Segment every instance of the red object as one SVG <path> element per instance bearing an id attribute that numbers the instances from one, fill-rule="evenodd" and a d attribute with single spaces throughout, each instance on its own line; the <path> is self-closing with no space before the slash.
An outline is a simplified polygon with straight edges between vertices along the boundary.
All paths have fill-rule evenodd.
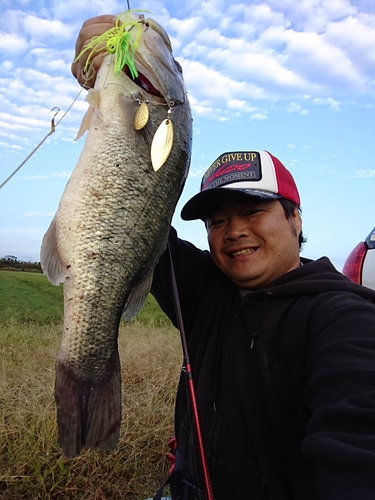
<path id="1" fill-rule="evenodd" d="M 189 362 L 189 358 L 185 356 L 184 358 L 185 362 L 185 367 L 187 378 L 187 383 L 189 391 L 191 407 L 192 407 L 193 419 L 195 423 L 195 428 L 197 437 L 198 447 L 200 453 L 203 476 L 204 481 L 205 485 L 205 491 L 207 500 L 214 500 L 211 482 L 203 440 L 200 423 L 193 379 L 192 377 L 191 366 Z"/>
<path id="2" fill-rule="evenodd" d="M 189 395 L 189 402 L 191 406 L 193 422 L 194 422 L 197 437 L 197 441 L 202 469 L 206 496 L 206 500 L 214 500 L 210 475 L 208 467 L 206 454 L 203 441 L 195 391 L 192 372 L 189 359 L 188 346 L 184 326 L 179 298 L 177 285 L 172 256 L 171 247 L 168 245 L 169 254 L 172 286 L 175 306 L 178 326 L 180 331 L 180 335 L 184 360 L 184 368 Z"/>
<path id="3" fill-rule="evenodd" d="M 183 220 L 205 219 L 208 206 L 221 200 L 231 192 L 238 191 L 257 198 L 270 200 L 275 199 L 285 198 L 300 206 L 300 197 L 293 176 L 277 158 L 265 150 L 257 151 L 241 151 L 224 153 L 217 158 L 208 169 L 202 179 L 200 191 L 187 202 L 182 209 L 181 216 Z"/>
<path id="4" fill-rule="evenodd" d="M 175 437 L 172 437 L 168 442 L 169 452 L 169 456 L 168 456 L 171 466 L 169 470 L 169 474 L 171 475 L 174 470 L 175 466 L 176 456 L 177 445 L 177 441 Z"/>
<path id="5" fill-rule="evenodd" d="M 342 273 L 352 281 L 358 284 L 362 284 L 362 270 L 367 248 L 364 242 L 360 242 L 353 250 L 349 255 L 345 262 L 343 268 Z"/>

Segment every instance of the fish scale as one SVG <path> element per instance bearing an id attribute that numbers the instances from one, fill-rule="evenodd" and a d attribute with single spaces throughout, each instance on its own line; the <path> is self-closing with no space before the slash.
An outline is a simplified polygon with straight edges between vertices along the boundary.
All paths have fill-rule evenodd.
<path id="1" fill-rule="evenodd" d="M 42 269 L 53 284 L 64 283 L 64 330 L 56 365 L 55 393 L 60 444 L 67 458 L 77 456 L 83 447 L 111 449 L 117 444 L 121 419 L 121 389 L 120 366 L 117 346 L 118 328 L 122 312 L 130 320 L 141 308 L 149 291 L 154 267 L 166 246 L 171 219 L 189 169 L 191 150 L 192 120 L 182 76 L 177 65 L 172 68 L 170 55 L 166 61 L 163 37 L 148 27 L 143 33 L 144 43 L 140 43 L 138 50 L 144 69 L 146 60 L 149 67 L 147 77 L 160 92 L 164 99 L 147 94 L 122 71 L 115 77 L 113 67 L 113 56 L 106 57 L 99 71 L 94 89 L 89 92 L 87 100 L 91 104 L 83 126 L 88 132 L 82 153 L 63 193 L 58 210 L 43 240 L 41 251 Z M 171 152 L 165 163 L 156 173 L 153 169 L 150 157 L 151 141 L 158 127 L 167 115 L 167 102 L 176 101 L 171 115 L 174 131 L 174 140 Z M 133 122 L 137 107 L 137 100 L 148 101 L 149 119 L 144 129 L 135 130 Z"/>

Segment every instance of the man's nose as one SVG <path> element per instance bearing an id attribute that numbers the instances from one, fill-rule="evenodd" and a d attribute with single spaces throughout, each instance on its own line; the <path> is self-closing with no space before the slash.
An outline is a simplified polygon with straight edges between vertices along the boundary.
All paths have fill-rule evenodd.
<path id="1" fill-rule="evenodd" d="M 225 237 L 229 240 L 235 240 L 239 238 L 248 236 L 249 231 L 247 221 L 241 217 L 237 216 L 233 216 L 228 219 L 226 229 Z"/>

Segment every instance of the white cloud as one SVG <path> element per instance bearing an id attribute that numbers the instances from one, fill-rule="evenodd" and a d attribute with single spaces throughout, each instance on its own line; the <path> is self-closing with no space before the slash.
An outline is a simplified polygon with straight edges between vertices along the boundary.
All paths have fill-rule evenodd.
<path id="1" fill-rule="evenodd" d="M 374 92 L 375 86 L 375 14 L 363 13 L 348 0 L 286 0 L 282 3 L 276 0 L 266 0 L 252 4 L 230 0 L 195 1 L 181 6 L 177 15 L 168 13 L 168 5 L 157 1 L 151 6 L 147 0 L 141 0 L 139 7 L 152 10 L 157 20 L 162 21 L 173 41 L 179 60 L 183 67 L 186 84 L 197 115 L 223 120 L 243 114 L 266 117 L 267 109 L 255 114 L 257 101 L 287 100 L 292 102 L 287 111 L 307 115 L 309 110 L 300 102 L 305 99 L 316 105 L 327 106 L 332 110 L 338 110 L 345 95 L 352 99 L 353 93 Z M 0 66 L 11 76 L 2 87 L 0 79 L 0 92 L 8 104 L 0 109 L 11 114 L 21 114 L 20 108 L 28 104 L 38 105 L 43 109 L 57 106 L 63 109 L 69 106 L 78 87 L 70 73 L 76 35 L 84 20 L 100 13 L 117 13 L 124 9 L 123 3 L 114 0 L 107 2 L 100 0 L 65 1 L 51 0 L 37 13 L 30 10 L 5 10 L 2 24 L 4 33 L 0 41 L 14 50 Z M 77 122 L 80 108 L 76 107 L 67 117 L 67 122 Z M 61 75 L 59 80 L 53 78 L 52 74 Z M 15 56 L 24 53 L 22 60 Z"/>
<path id="2" fill-rule="evenodd" d="M 296 30 L 319 31 L 323 31 L 328 21 L 337 21 L 347 16 L 355 13 L 356 9 L 351 4 L 349 0 L 284 0 L 282 4 L 277 0 L 268 0 L 268 3 L 272 6 L 274 10 L 282 10 L 287 18 L 289 19 Z"/>
<path id="3" fill-rule="evenodd" d="M 52 217 L 54 216 L 54 212 L 45 212 L 47 213 L 41 212 L 24 212 L 21 216 L 21 217 L 26 218 L 35 218 L 48 217 Z"/>
<path id="4" fill-rule="evenodd" d="M 285 28 L 289 27 L 291 23 L 285 16 L 283 12 L 278 12 L 277 9 L 272 9 L 270 5 L 265 2 L 260 4 L 250 5 L 241 4 L 233 6 L 229 9 L 229 15 L 232 14 L 238 18 L 243 19 L 243 23 L 235 23 L 234 28 L 239 30 L 242 37 L 246 38 L 253 37 L 254 33 L 261 33 L 265 29 L 271 25 L 277 25 Z"/>
<path id="5" fill-rule="evenodd" d="M 80 19 L 80 25 L 87 19 L 100 14 L 116 14 L 121 12 L 127 8 L 123 2 L 114 0 L 105 0 L 107 1 L 99 0 L 64 0 L 63 2 L 60 0 L 54 0 L 51 2 L 54 16 L 58 18 L 75 20 Z"/>
<path id="6" fill-rule="evenodd" d="M 187 37 L 191 37 L 192 33 L 194 33 L 203 23 L 203 19 L 199 17 L 191 17 L 186 19 L 181 19 L 173 18 L 169 20 L 169 26 L 174 29 L 178 38 L 179 39 Z"/>
<path id="7" fill-rule="evenodd" d="M 305 116 L 308 114 L 308 110 L 304 109 L 303 108 L 301 104 L 294 102 L 292 102 L 287 106 L 286 111 L 289 113 L 297 113 L 303 116 Z"/>
<path id="8" fill-rule="evenodd" d="M 328 106 L 330 110 L 331 109 L 335 111 L 339 110 L 340 106 L 340 102 L 332 98 L 316 98 L 312 100 L 312 103 L 315 105 L 322 106 Z"/>
<path id="9" fill-rule="evenodd" d="M 21 227 L 14 227 L 10 228 L 0 229 L 0 234 L 9 235 L 18 235 L 22 236 L 26 233 L 36 233 L 40 231 L 38 228 L 28 227 L 29 228 Z"/>
<path id="10" fill-rule="evenodd" d="M 243 112 L 250 113 L 248 112 L 252 112 L 257 108 L 250 106 L 246 100 L 234 99 L 232 99 L 228 101 L 228 108 L 233 110 L 237 110 Z"/>
<path id="11" fill-rule="evenodd" d="M 14 66 L 12 62 L 8 60 L 5 60 L 1 63 L 0 68 L 5 71 L 7 71 L 6 72 L 11 70 Z"/>
<path id="12" fill-rule="evenodd" d="M 266 97 L 262 90 L 251 83 L 244 81 L 239 81 L 209 67 L 200 62 L 194 61 L 184 60 L 183 65 L 186 85 L 189 90 L 189 96 L 193 96 L 199 104 L 210 107 L 227 106 L 229 102 L 233 102 L 245 101 L 262 97 Z M 203 80 L 206 85 L 201 85 Z"/>
<path id="13" fill-rule="evenodd" d="M 45 72 L 47 68 L 49 72 L 60 72 L 60 74 L 64 74 L 70 77 L 71 75 L 70 69 L 73 57 L 73 50 L 65 50 L 63 51 L 55 49 L 39 47 L 30 50 L 30 54 L 35 58 L 35 64 L 36 68 L 42 72 Z"/>
<path id="14" fill-rule="evenodd" d="M 50 20 L 41 18 L 34 15 L 26 15 L 23 20 L 23 24 L 25 33 L 30 36 L 35 40 L 43 40 L 48 41 L 52 36 L 54 40 L 58 39 L 69 39 L 71 36 L 71 28 L 67 25 L 63 23 L 59 20 Z"/>
<path id="15" fill-rule="evenodd" d="M 292 112 L 300 112 L 302 110 L 302 106 L 300 104 L 293 102 L 291 102 L 287 108 L 287 112 L 291 113 Z"/>
<path id="16" fill-rule="evenodd" d="M 281 4 L 278 2 L 268 1 L 258 5 L 245 6 L 241 4 L 230 5 L 220 24 L 206 17 L 204 29 L 197 29 L 200 24 L 196 15 L 190 39 L 180 47 L 185 58 L 191 60 L 199 60 L 208 67 L 227 75 L 236 76 L 237 80 L 245 80 L 260 87 L 265 95 L 279 98 L 285 92 L 294 92 L 300 90 L 313 96 L 326 97 L 327 93 L 358 92 L 368 92 L 375 77 L 373 60 L 375 56 L 373 49 L 375 33 L 375 16 L 360 16 L 353 20 L 356 10 L 349 1 L 335 0 L 323 1 L 319 0 L 295 2 L 295 0 Z M 232 16 L 236 15 L 236 22 L 231 24 Z"/>
<path id="17" fill-rule="evenodd" d="M 356 174 L 350 177 L 361 178 L 371 178 L 375 177 L 375 170 L 359 170 L 354 173 Z"/>
<path id="18" fill-rule="evenodd" d="M 191 178 L 197 178 L 201 179 L 207 169 L 206 165 L 205 167 L 191 167 L 189 171 L 188 177 Z"/>
<path id="19" fill-rule="evenodd" d="M 267 116 L 260 113 L 256 113 L 250 116 L 251 119 L 259 121 L 267 119 Z"/>
<path id="20" fill-rule="evenodd" d="M 46 175 L 41 175 L 41 174 L 25 177 L 23 178 L 26 180 L 40 180 L 57 178 L 61 178 L 66 179 L 64 178 L 69 178 L 72 172 L 73 171 L 69 171 L 63 170 L 65 171 L 54 173 L 53 173 Z"/>
<path id="21" fill-rule="evenodd" d="M 0 52 L 2 52 L 8 56 L 20 54 L 26 51 L 28 47 L 28 43 L 26 39 L 12 34 L 0 31 Z"/>

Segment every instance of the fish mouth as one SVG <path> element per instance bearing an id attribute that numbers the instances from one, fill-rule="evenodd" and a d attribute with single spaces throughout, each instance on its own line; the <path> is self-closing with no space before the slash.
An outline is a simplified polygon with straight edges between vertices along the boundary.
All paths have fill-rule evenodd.
<path id="1" fill-rule="evenodd" d="M 164 98 L 163 96 L 158 89 L 157 90 L 146 76 L 139 72 L 138 71 L 138 75 L 134 80 L 132 77 L 129 69 L 127 65 L 124 69 L 127 76 L 133 80 L 136 85 L 137 85 L 143 90 L 147 93 L 157 97 Z"/>
<path id="2" fill-rule="evenodd" d="M 255 253 L 257 251 L 258 247 L 250 247 L 242 249 L 227 253 L 231 259 L 234 259 L 241 256 L 248 255 Z"/>

